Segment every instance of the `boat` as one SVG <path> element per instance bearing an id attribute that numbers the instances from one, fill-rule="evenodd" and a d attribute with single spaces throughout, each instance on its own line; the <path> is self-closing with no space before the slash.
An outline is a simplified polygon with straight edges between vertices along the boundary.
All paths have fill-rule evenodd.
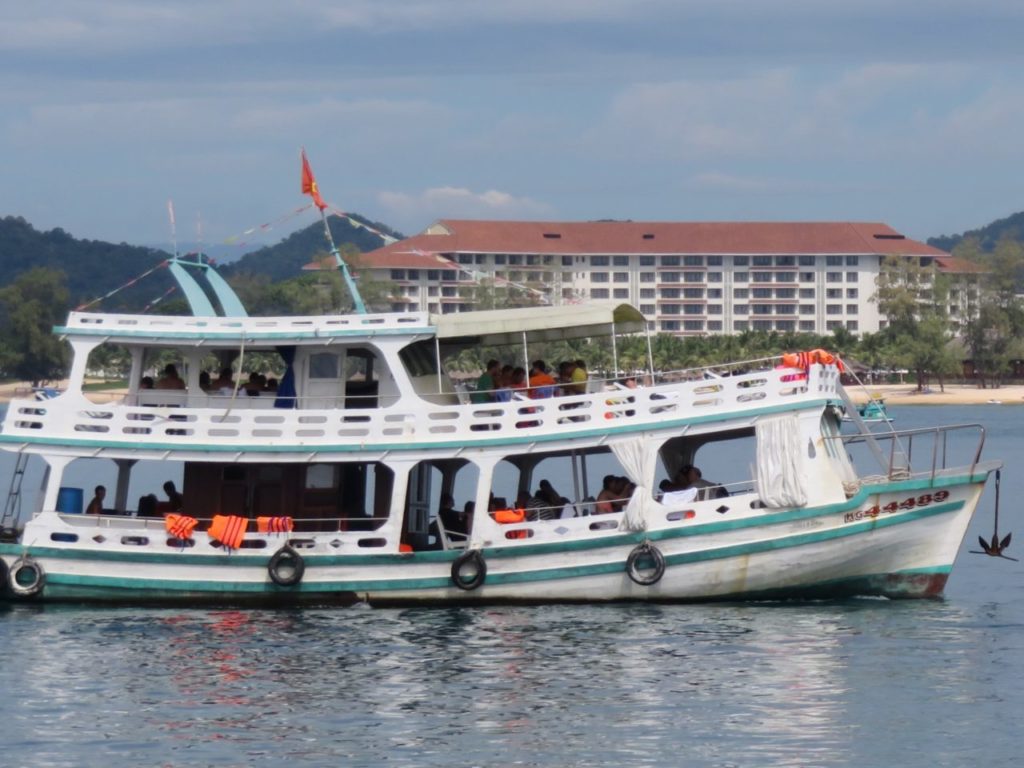
<path id="1" fill-rule="evenodd" d="M 68 384 L 48 399 L 14 399 L 3 418 L 0 445 L 16 461 L 0 523 L 0 593 L 6 602 L 418 605 L 639 601 L 666 602 L 824 598 L 853 595 L 922 598 L 941 595 L 989 475 L 1002 464 L 981 458 L 985 430 L 978 424 L 871 434 L 861 423 L 852 434 L 843 430 L 837 407 L 854 408 L 840 381 L 841 361 L 821 350 L 687 370 L 655 370 L 649 336 L 647 370 L 626 380 L 585 370 L 571 384 L 470 391 L 456 384 L 444 362 L 469 349 L 523 364 L 580 339 L 608 339 L 612 372 L 624 370 L 615 351 L 621 336 L 650 333 L 645 317 L 628 303 L 569 304 L 443 314 L 369 312 L 338 256 L 355 308 L 351 314 L 253 318 L 211 265 L 172 259 L 170 267 L 192 310 L 181 316 L 75 311 L 54 332 L 72 348 Z M 83 387 L 93 354 L 110 346 L 132 362 L 127 394 L 110 402 Z M 44 465 L 40 490 L 23 515 L 24 481 L 30 460 Z M 277 386 L 261 382 L 260 371 L 277 374 Z M 953 444 L 971 446 L 963 457 L 945 446 Z"/>
<path id="2" fill-rule="evenodd" d="M 856 406 L 855 410 L 860 421 L 867 423 L 888 423 L 894 421 L 894 417 L 890 416 L 886 409 L 884 399 L 879 395 L 873 395 L 864 403 Z M 850 422 L 854 420 L 849 411 L 843 410 L 843 422 Z"/>

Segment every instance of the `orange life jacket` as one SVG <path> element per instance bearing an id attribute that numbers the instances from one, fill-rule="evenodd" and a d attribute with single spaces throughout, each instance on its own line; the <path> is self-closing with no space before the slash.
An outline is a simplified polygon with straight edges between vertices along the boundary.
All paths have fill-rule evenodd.
<path id="1" fill-rule="evenodd" d="M 519 508 L 515 509 L 495 510 L 495 521 L 500 524 L 512 524 L 525 522 L 526 516 L 525 509 Z M 508 538 L 526 538 L 528 534 L 526 530 L 517 530 L 508 533 Z"/>
<path id="2" fill-rule="evenodd" d="M 257 529 L 259 533 L 288 533 L 293 531 L 294 525 L 292 517 L 284 516 L 261 516 L 257 518 Z"/>
<path id="3" fill-rule="evenodd" d="M 247 526 L 248 519 L 238 516 L 215 515 L 207 531 L 208 535 L 230 549 L 237 549 L 241 546 Z"/>
<path id="4" fill-rule="evenodd" d="M 165 518 L 165 528 L 168 534 L 175 538 L 184 540 L 190 538 L 192 533 L 198 522 L 195 518 L 185 515 L 174 513 L 170 513 Z"/>

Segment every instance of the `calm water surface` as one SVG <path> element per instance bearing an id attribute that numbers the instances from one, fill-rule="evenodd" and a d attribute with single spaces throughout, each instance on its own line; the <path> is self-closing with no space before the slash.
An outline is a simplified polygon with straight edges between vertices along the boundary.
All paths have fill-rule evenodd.
<path id="1" fill-rule="evenodd" d="M 485 766 L 908 766 L 1019 765 L 1024 704 L 1024 569 L 1023 564 L 967 554 L 979 534 L 991 535 L 993 494 L 989 488 L 942 601 L 900 603 L 877 600 L 790 604 L 560 606 L 457 609 L 152 610 L 20 606 L 0 609 L 0 753 L 4 766 Z M 1024 554 L 1022 446 L 1024 406 L 894 407 L 900 428 L 955 422 L 982 422 L 988 429 L 987 456 L 1004 458 L 1001 529 L 1021 536 L 1008 554 Z"/>

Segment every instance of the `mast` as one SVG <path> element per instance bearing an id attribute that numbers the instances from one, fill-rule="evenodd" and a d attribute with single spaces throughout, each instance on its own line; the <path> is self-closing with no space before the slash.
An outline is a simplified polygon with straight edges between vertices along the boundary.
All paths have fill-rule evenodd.
<path id="1" fill-rule="evenodd" d="M 327 205 L 322 198 L 305 153 L 304 148 L 301 152 L 302 170 L 302 192 L 311 196 L 320 213 L 326 237 L 332 254 L 345 282 L 347 288 L 353 300 L 354 307 L 356 314 L 367 314 L 367 310 L 346 263 L 340 254 L 334 241 L 325 212 Z"/>

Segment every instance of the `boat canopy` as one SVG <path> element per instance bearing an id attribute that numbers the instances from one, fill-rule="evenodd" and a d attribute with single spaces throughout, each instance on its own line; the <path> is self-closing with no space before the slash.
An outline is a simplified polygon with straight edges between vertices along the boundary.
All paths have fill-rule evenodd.
<path id="1" fill-rule="evenodd" d="M 646 320 L 639 310 L 628 304 L 604 303 L 589 303 L 556 307 L 547 306 L 467 312 L 431 316 L 438 341 L 453 343 L 468 343 L 498 346 L 521 343 L 525 335 L 527 341 L 534 342 L 623 334 L 640 333 L 646 331 Z"/>

